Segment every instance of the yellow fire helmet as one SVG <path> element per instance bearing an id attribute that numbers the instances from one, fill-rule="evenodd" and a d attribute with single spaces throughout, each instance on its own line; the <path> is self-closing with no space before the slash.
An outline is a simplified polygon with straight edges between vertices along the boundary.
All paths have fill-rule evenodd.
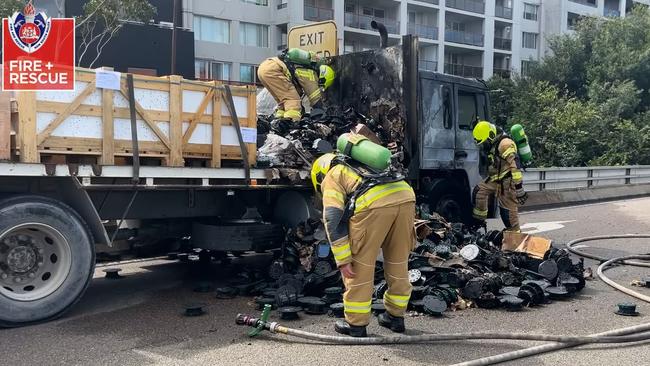
<path id="1" fill-rule="evenodd" d="M 335 71 L 328 65 L 321 65 L 319 68 L 319 85 L 323 87 L 325 90 L 330 87 L 333 83 L 335 78 Z"/>
<path id="2" fill-rule="evenodd" d="M 332 162 L 336 155 L 332 153 L 328 153 L 323 155 L 316 159 L 312 165 L 311 172 L 311 177 L 312 183 L 316 192 L 320 192 L 320 187 L 323 180 L 331 168 Z"/>
<path id="3" fill-rule="evenodd" d="M 489 122 L 485 121 L 481 121 L 476 124 L 473 130 L 473 136 L 476 143 L 480 145 L 488 141 L 490 142 L 494 140 L 497 134 L 497 129 L 495 125 Z"/>

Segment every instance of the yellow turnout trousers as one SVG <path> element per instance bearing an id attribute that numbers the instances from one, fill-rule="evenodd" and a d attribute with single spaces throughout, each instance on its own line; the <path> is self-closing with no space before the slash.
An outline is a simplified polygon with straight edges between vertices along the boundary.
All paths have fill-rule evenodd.
<path id="1" fill-rule="evenodd" d="M 384 273 L 388 288 L 383 299 L 387 311 L 392 315 L 398 317 L 403 317 L 407 307 L 412 287 L 408 278 L 408 259 L 415 242 L 414 229 L 415 202 L 405 202 L 393 206 L 373 208 L 362 211 L 351 217 L 349 224 L 349 235 L 353 270 L 357 275 L 353 278 L 343 278 L 345 289 L 344 297 L 345 319 L 350 325 L 363 326 L 368 325 L 371 314 L 371 305 L 374 288 L 375 265 L 380 248 L 383 252 L 384 264 Z"/>

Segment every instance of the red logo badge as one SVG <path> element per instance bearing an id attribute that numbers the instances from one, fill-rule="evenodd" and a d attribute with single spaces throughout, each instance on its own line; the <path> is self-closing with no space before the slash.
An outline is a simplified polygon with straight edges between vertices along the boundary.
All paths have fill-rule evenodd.
<path id="1" fill-rule="evenodd" d="M 73 18 L 50 18 L 43 12 L 36 13 L 31 0 L 21 12 L 17 12 L 10 18 L 2 20 L 2 61 L 3 67 L 2 90 L 73 90 L 75 74 L 75 24 Z"/>

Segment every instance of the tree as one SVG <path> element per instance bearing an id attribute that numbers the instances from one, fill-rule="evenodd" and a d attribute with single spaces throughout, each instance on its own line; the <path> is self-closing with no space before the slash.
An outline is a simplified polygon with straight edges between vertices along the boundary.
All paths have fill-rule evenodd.
<path id="1" fill-rule="evenodd" d="M 646 7 L 636 7 L 624 18 L 617 19 L 587 18 L 581 21 L 573 34 L 556 36 L 550 39 L 551 54 L 543 59 L 526 77 L 513 77 L 510 81 L 495 77 L 487 83 L 491 90 L 492 114 L 494 122 L 505 128 L 515 123 L 521 123 L 526 128 L 537 166 L 578 166 L 600 164 L 612 165 L 623 164 L 650 164 L 650 10 Z"/>
<path id="2" fill-rule="evenodd" d="M 81 41 L 77 48 L 78 59 L 76 64 L 80 65 L 85 62 L 88 66 L 92 68 L 99 58 L 104 48 L 119 31 L 123 26 L 124 22 L 130 21 L 147 23 L 151 21 L 157 10 L 146 0 L 90 0 L 83 6 L 84 14 L 76 19 L 77 26 L 77 30 L 80 34 Z M 88 52 L 94 48 L 94 58 L 90 60 L 86 60 L 86 56 L 93 54 Z"/>
<path id="3" fill-rule="evenodd" d="M 7 18 L 13 15 L 14 13 L 23 9 L 25 5 L 25 2 L 21 0 L 0 0 L 0 18 Z"/>

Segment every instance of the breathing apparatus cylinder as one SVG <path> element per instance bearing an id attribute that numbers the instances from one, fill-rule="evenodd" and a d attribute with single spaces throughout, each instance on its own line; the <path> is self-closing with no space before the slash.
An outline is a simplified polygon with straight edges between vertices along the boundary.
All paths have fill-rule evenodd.
<path id="1" fill-rule="evenodd" d="M 287 51 L 285 56 L 287 60 L 293 63 L 307 66 L 311 64 L 312 60 L 312 56 L 310 52 L 297 48 L 292 48 Z"/>
<path id="2" fill-rule="evenodd" d="M 531 163 L 533 157 L 531 149 L 526 135 L 523 126 L 519 124 L 516 124 L 511 127 L 510 134 L 517 146 L 518 153 L 520 157 L 522 164 L 527 165 Z"/>
<path id="3" fill-rule="evenodd" d="M 382 171 L 388 168 L 391 162 L 391 152 L 386 148 L 372 142 L 362 135 L 347 133 L 341 135 L 337 141 L 337 148 L 339 152 L 353 159 L 378 171 Z"/>

